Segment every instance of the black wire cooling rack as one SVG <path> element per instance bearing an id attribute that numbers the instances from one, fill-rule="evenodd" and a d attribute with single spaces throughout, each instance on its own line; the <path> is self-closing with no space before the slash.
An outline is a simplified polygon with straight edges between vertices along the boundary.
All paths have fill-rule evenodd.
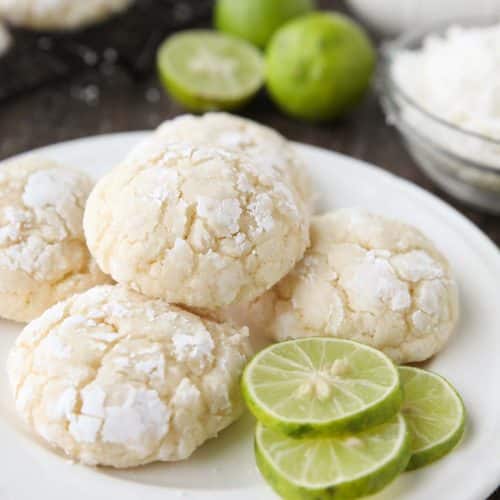
<path id="1" fill-rule="evenodd" d="M 94 68 L 104 73 L 115 65 L 121 65 L 134 79 L 140 79 L 149 74 L 154 64 L 156 49 L 160 43 L 170 32 L 196 25 L 209 19 L 213 0 L 136 0 L 132 7 L 124 13 L 104 23 L 74 32 L 37 32 L 16 28 L 11 29 L 14 43 L 8 53 L 0 59 L 0 100 L 25 92 L 60 79 L 72 77 L 80 72 Z"/>

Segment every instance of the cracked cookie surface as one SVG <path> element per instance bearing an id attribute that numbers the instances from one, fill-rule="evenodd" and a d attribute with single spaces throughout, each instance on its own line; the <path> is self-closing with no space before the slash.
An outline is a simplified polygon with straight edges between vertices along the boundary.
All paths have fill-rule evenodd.
<path id="1" fill-rule="evenodd" d="M 149 136 L 131 151 L 127 157 L 127 161 L 135 161 L 163 147 L 163 145 L 174 141 L 187 142 L 200 146 L 212 146 L 221 147 L 234 152 L 244 153 L 252 158 L 260 169 L 269 175 L 275 175 L 286 178 L 296 190 L 305 204 L 312 210 L 314 199 L 311 180 L 307 172 L 307 168 L 299 152 L 294 149 L 291 143 L 274 130 L 256 122 L 227 113 L 217 112 L 210 112 L 202 116 L 182 115 L 174 119 L 165 121 Z"/>
<path id="2" fill-rule="evenodd" d="M 206 440 L 213 437 L 240 416 L 243 406 L 239 388 L 239 378 L 249 353 L 248 330 L 206 320 L 159 300 L 150 299 L 117 285 L 105 285 L 96 287 L 57 304 L 26 326 L 9 355 L 7 366 L 17 410 L 27 424 L 51 446 L 61 449 L 71 458 L 90 465 L 107 465 L 115 467 L 130 467 L 154 461 L 174 461 L 186 458 Z"/>
<path id="3" fill-rule="evenodd" d="M 74 293 L 83 291 L 97 284 L 109 282 L 109 278 L 101 272 L 89 253 L 84 239 L 82 223 L 85 202 L 92 187 L 92 180 L 86 175 L 35 155 L 0 164 L 0 317 L 18 321 L 30 321 L 50 306 Z"/>
<path id="4" fill-rule="evenodd" d="M 414 227 L 358 209 L 345 209 L 312 218 L 311 227 L 311 246 L 295 269 L 268 292 L 251 304 L 234 307 L 218 316 L 231 317 L 238 323 L 246 323 L 255 334 L 263 333 L 275 340 L 323 335 L 360 341 L 382 350 L 398 363 L 423 361 L 441 350 L 456 326 L 459 310 L 457 288 L 447 261 L 424 235 Z"/>
<path id="5" fill-rule="evenodd" d="M 267 171 L 256 164 L 254 157 L 219 147 L 197 146 L 180 142 L 169 143 L 139 159 L 124 162 L 99 181 L 90 196 L 85 210 L 84 227 L 89 248 L 102 269 L 120 283 L 143 294 L 192 307 L 213 308 L 253 299 L 263 293 L 286 274 L 302 256 L 309 241 L 309 210 L 294 188 L 272 170 Z"/>

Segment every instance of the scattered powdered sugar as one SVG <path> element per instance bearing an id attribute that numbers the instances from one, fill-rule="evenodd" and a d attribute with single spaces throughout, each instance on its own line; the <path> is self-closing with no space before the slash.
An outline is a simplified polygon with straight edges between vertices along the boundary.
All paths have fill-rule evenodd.
<path id="1" fill-rule="evenodd" d="M 172 402 L 175 406 L 183 408 L 191 408 L 195 407 L 199 403 L 201 398 L 201 394 L 197 387 L 187 378 L 183 378 L 180 383 L 176 389 Z"/>
<path id="2" fill-rule="evenodd" d="M 49 415 L 52 419 L 69 418 L 73 411 L 76 403 L 77 395 L 77 390 L 73 387 L 67 387 L 61 394 L 56 402 L 49 410 L 50 411 Z"/>
<path id="3" fill-rule="evenodd" d="M 124 318 L 131 317 L 132 313 L 129 307 L 127 307 L 123 304 L 117 301 L 112 301 L 102 305 L 102 309 L 107 316 L 119 318 Z"/>
<path id="4" fill-rule="evenodd" d="M 106 392 L 102 388 L 95 384 L 87 386 L 80 391 L 80 394 L 82 402 L 81 413 L 90 416 L 103 418 L 105 416 L 104 405 L 106 397 Z"/>
<path id="5" fill-rule="evenodd" d="M 129 388 L 126 399 L 121 406 L 106 406 L 106 415 L 101 433 L 103 441 L 123 445 L 129 448 L 136 449 L 139 453 L 143 450 L 147 451 L 149 442 L 159 442 L 168 430 L 170 411 L 160 399 L 158 393 L 153 390 Z"/>
<path id="6" fill-rule="evenodd" d="M 419 331 L 423 331 L 422 332 L 426 331 L 431 324 L 432 324 L 431 317 L 420 310 L 418 310 L 414 312 L 413 313 L 411 317 L 414 327 Z"/>
<path id="7" fill-rule="evenodd" d="M 161 351 L 148 356 L 147 358 L 135 361 L 134 366 L 136 370 L 143 373 L 147 375 L 151 378 L 154 377 L 162 380 L 164 379 L 165 363 L 165 359 Z"/>
<path id="8" fill-rule="evenodd" d="M 19 240 L 22 236 L 22 229 L 30 224 L 30 215 L 27 211 L 11 206 L 6 206 L 3 211 L 3 216 L 6 224 L 0 227 L 0 245 L 2 245 Z"/>
<path id="9" fill-rule="evenodd" d="M 442 282 L 438 280 L 433 280 L 431 281 L 425 281 L 421 283 L 416 295 L 416 302 L 421 310 L 430 315 L 439 317 L 442 312 L 442 306 L 443 300 L 446 300 L 446 289 Z"/>
<path id="10" fill-rule="evenodd" d="M 23 195 L 23 201 L 26 206 L 35 209 L 50 206 L 58 207 L 67 202 L 68 198 L 73 202 L 74 193 L 79 190 L 79 176 L 68 169 L 62 169 L 57 168 L 53 169 L 47 169 L 34 172 L 28 178 Z"/>
<path id="11" fill-rule="evenodd" d="M 201 326 L 195 330 L 189 333 L 176 333 L 172 338 L 174 349 L 175 358 L 180 362 L 190 359 L 192 359 L 204 364 L 211 358 L 214 347 L 214 343 L 210 334 L 207 329 Z"/>
<path id="12" fill-rule="evenodd" d="M 52 333 L 43 340 L 41 344 L 49 350 L 51 355 L 57 359 L 61 359 L 61 360 L 70 358 L 71 354 L 71 347 L 63 342 L 63 341 L 59 336 L 54 333 Z"/>
<path id="13" fill-rule="evenodd" d="M 102 424 L 102 419 L 83 415 L 79 415 L 71 414 L 69 420 L 70 421 L 69 428 L 69 432 L 76 441 L 82 443 L 92 443 L 96 442 L 98 434 Z"/>
<path id="14" fill-rule="evenodd" d="M 398 311 L 406 309 L 410 307 L 412 301 L 409 289 L 406 283 L 398 279 L 390 263 L 385 259 L 376 256 L 373 252 L 369 251 L 361 261 L 357 263 L 354 271 L 348 276 L 343 276 L 342 279 L 344 286 L 349 296 L 350 302 L 355 305 L 356 309 L 377 312 L 380 307 L 379 303 L 385 303 L 393 311 Z"/>
<path id="15" fill-rule="evenodd" d="M 239 221 L 242 211 L 239 201 L 236 199 L 225 199 L 221 200 L 200 196 L 197 200 L 197 210 L 200 217 L 207 219 L 208 223 L 212 225 L 219 235 L 224 236 L 231 236 L 239 231 Z"/>
<path id="16" fill-rule="evenodd" d="M 269 231 L 273 228 L 274 224 L 273 212 L 274 206 L 272 198 L 266 193 L 259 193 L 256 198 L 248 207 L 248 209 L 255 221 L 256 225 L 256 233 L 259 234 L 263 232 Z"/>
<path id="17" fill-rule="evenodd" d="M 247 134 L 243 132 L 239 131 L 233 131 L 225 131 L 218 135 L 217 139 L 217 143 L 221 146 L 230 149 L 235 149 L 242 148 L 247 145 L 252 144 L 252 138 Z"/>
<path id="18" fill-rule="evenodd" d="M 425 279 L 434 279 L 443 277 L 444 273 L 442 268 L 427 252 L 420 250 L 414 250 L 406 253 L 395 255 L 391 260 L 392 265 L 395 267 L 399 275 L 404 279 L 408 281 L 415 282 Z"/>

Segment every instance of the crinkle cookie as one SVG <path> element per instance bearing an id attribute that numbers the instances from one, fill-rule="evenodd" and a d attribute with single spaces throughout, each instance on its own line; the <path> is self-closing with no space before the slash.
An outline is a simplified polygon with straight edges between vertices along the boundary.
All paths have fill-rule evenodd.
<path id="1" fill-rule="evenodd" d="M 88 200 L 84 218 L 84 227 L 88 245 L 101 268 L 118 282 L 145 295 L 192 307 L 215 308 L 237 302 L 252 300 L 264 292 L 285 275 L 302 256 L 309 242 L 309 211 L 296 192 L 280 177 L 271 173 L 264 173 L 251 157 L 218 147 L 192 146 L 186 143 L 172 143 L 142 159 L 120 165 L 98 182 Z"/>
<path id="2" fill-rule="evenodd" d="M 109 278 L 101 272 L 89 253 L 84 238 L 82 224 L 84 206 L 93 184 L 88 175 L 36 156 L 0 163 L 0 317 L 23 322 L 33 319 L 50 306 L 74 293 L 83 291 L 97 284 L 109 282 Z"/>
<path id="3" fill-rule="evenodd" d="M 239 417 L 243 409 L 239 386 L 239 378 L 248 355 L 248 331 L 205 320 L 159 300 L 148 299 L 119 285 L 96 287 L 57 304 L 27 326 L 20 335 L 8 358 L 8 372 L 18 412 L 29 426 L 53 447 L 61 449 L 71 458 L 86 464 L 129 467 L 156 461 L 172 461 L 185 459 L 206 440 L 213 437 Z"/>
<path id="4" fill-rule="evenodd" d="M 398 363 L 422 361 L 437 353 L 444 345 L 456 326 L 459 312 L 457 286 L 451 275 L 449 264 L 428 239 L 414 227 L 360 210 L 345 209 L 313 218 L 311 226 L 311 246 L 294 270 L 269 291 L 251 305 L 235 307 L 218 317 L 231 317 L 238 323 L 244 323 L 257 332 L 262 332 L 275 340 L 320 335 L 340 337 L 364 342 L 383 351 Z"/>
<path id="5" fill-rule="evenodd" d="M 101 21 L 127 9 L 135 0 L 0 0 L 0 17 L 15 25 L 40 30 L 68 30 L 83 27 Z"/>
<path id="6" fill-rule="evenodd" d="M 313 198 L 311 181 L 308 175 L 306 166 L 300 155 L 286 139 L 274 130 L 250 120 L 226 113 L 220 113 L 211 112 L 202 116 L 184 115 L 162 123 L 153 134 L 143 141 L 129 154 L 128 159 L 134 161 L 162 148 L 166 144 L 176 141 L 187 142 L 200 146 L 216 146 L 237 152 L 243 152 L 252 157 L 257 165 L 265 172 L 287 178 L 301 196 L 302 200 L 313 209 Z"/>

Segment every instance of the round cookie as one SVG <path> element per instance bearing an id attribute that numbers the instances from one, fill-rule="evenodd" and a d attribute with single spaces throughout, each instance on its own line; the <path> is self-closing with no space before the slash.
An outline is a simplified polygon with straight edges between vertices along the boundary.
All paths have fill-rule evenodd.
<path id="1" fill-rule="evenodd" d="M 38 30 L 69 30 L 79 28 L 102 21 L 116 14 L 125 10 L 132 4 L 134 0 L 48 0 L 0 0 L 0 17 L 15 25 Z"/>
<path id="2" fill-rule="evenodd" d="M 30 156 L 0 164 L 0 317 L 23 322 L 31 320 L 55 303 L 75 293 L 83 291 L 97 284 L 109 282 L 109 278 L 101 272 L 88 251 L 84 238 L 82 224 L 84 206 L 93 183 L 87 175 L 37 156 Z"/>
<path id="3" fill-rule="evenodd" d="M 447 261 L 424 235 L 414 227 L 360 210 L 345 209 L 312 218 L 311 227 L 311 246 L 294 270 L 263 296 L 250 305 L 234 307 L 218 316 L 233 318 L 237 324 L 247 324 L 253 333 L 266 335 L 278 341 L 308 336 L 333 336 L 359 341 L 380 349 L 398 363 L 422 361 L 437 353 L 444 345 L 456 326 L 459 311 L 457 288 Z"/>
<path id="4" fill-rule="evenodd" d="M 157 128 L 155 132 L 133 149 L 127 159 L 131 161 L 135 161 L 161 148 L 166 144 L 176 141 L 187 142 L 200 146 L 217 146 L 236 152 L 242 152 L 252 157 L 262 170 L 288 179 L 301 196 L 302 200 L 312 208 L 314 202 L 311 181 L 308 175 L 306 166 L 300 155 L 285 138 L 272 129 L 250 120 L 226 113 L 218 112 L 211 112 L 201 116 L 183 115 L 171 120 L 167 120 Z"/>
<path id="5" fill-rule="evenodd" d="M 51 446 L 62 450 L 71 458 L 86 464 L 130 467 L 155 461 L 172 461 L 185 459 L 206 440 L 213 437 L 239 417 L 243 409 L 239 386 L 239 378 L 249 353 L 247 328 L 236 329 L 228 325 L 208 321 L 159 300 L 150 299 L 119 286 L 98 286 L 57 304 L 26 326 L 9 355 L 7 368 L 18 411 L 26 423 Z"/>
<path id="6" fill-rule="evenodd" d="M 293 188 L 275 174 L 263 172 L 250 156 L 216 147 L 194 146 L 184 143 L 171 143 L 141 159 L 120 165 L 99 181 L 89 197 L 84 216 L 84 227 L 88 245 L 101 268 L 118 282 L 145 295 L 188 306 L 211 309 L 256 298 L 284 276 L 302 256 L 309 242 L 309 211 Z"/>

